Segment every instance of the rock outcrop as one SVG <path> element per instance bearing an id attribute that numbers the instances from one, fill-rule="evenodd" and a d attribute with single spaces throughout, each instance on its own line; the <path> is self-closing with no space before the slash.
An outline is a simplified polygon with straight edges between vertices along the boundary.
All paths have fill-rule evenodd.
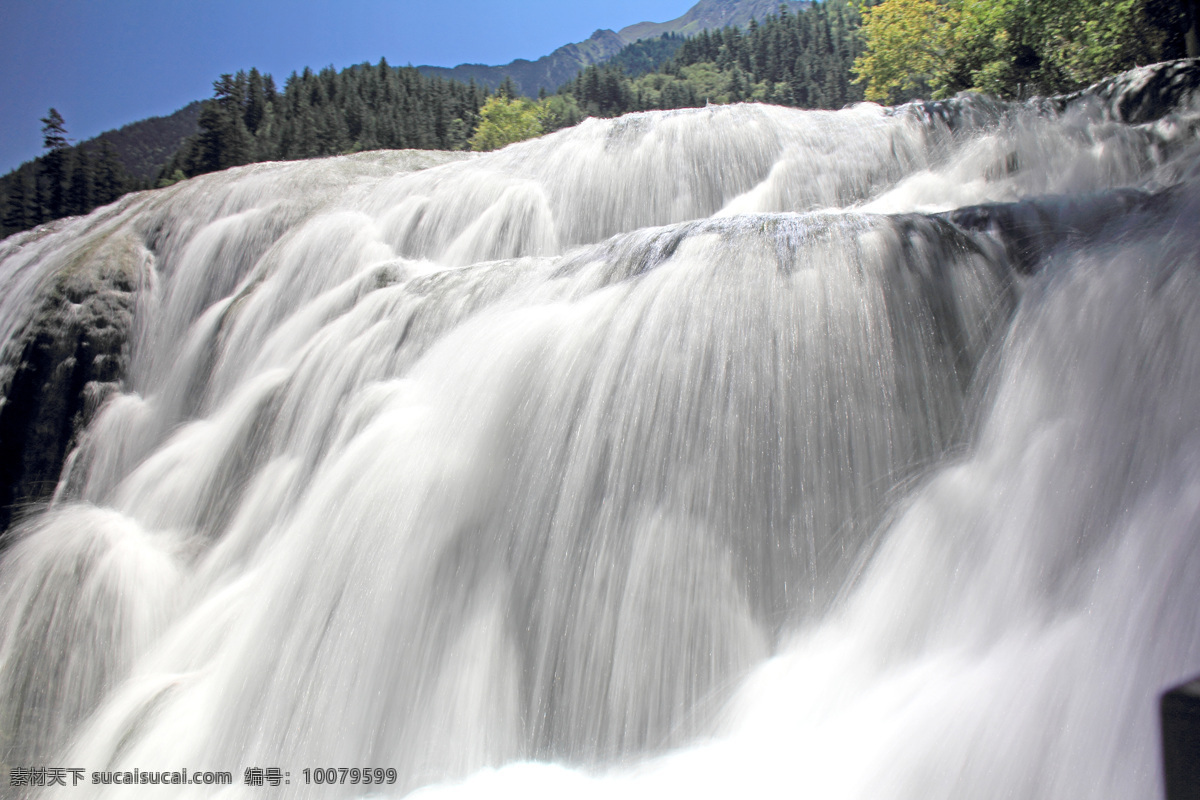
<path id="1" fill-rule="evenodd" d="M 6 530 L 22 508 L 43 503 L 52 496 L 64 462 L 78 436 L 109 393 L 117 388 L 124 374 L 137 291 L 148 255 L 133 237 L 117 235 L 75 254 L 43 290 L 23 329 L 10 344 L 9 358 L 0 376 L 0 530 Z"/>

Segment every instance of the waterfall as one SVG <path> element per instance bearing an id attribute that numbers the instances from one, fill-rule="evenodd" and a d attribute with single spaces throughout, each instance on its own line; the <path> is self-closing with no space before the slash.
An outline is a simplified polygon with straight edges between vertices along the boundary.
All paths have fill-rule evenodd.
<path id="1" fill-rule="evenodd" d="M 18 411 L 52 412 L 43 384 L 70 389 L 69 436 L 56 444 L 32 421 L 12 470 L 50 468 L 58 483 L 18 507 L 0 553 L 0 768 L 81 767 L 92 797 L 212 797 L 212 785 L 93 785 L 92 772 L 231 771 L 226 796 L 562 797 L 1123 798 L 1158 794 L 1157 693 L 1200 669 L 1200 250 L 1200 113 L 1178 65 L 1145 69 L 1076 96 L 1009 105 L 981 97 L 827 112 L 741 104 L 595 120 L 490 154 L 387 152 L 236 168 L 147 193 L 0 242 L 0 444 L 14 451 Z M 306 783 L 306 768 L 392 768 L 385 785 Z M 281 768 L 291 782 L 272 789 L 244 784 L 245 768 Z M 1173 106 L 1149 115 L 1143 95 L 1167 82 Z M 63 325 L 83 337 L 64 351 L 45 343 Z"/>

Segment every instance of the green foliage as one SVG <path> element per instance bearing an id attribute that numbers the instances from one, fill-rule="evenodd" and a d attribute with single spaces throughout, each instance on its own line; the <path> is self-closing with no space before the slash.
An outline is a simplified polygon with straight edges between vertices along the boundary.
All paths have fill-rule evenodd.
<path id="1" fill-rule="evenodd" d="M 962 90 L 976 90 L 1007 98 L 1072 90 L 1134 66 L 1183 56 L 1190 18 L 1186 12 L 1189 0 L 939 0 L 887 0 L 863 10 L 865 50 L 854 66 L 858 81 L 866 84 L 866 97 L 892 103 L 918 96 L 946 97 Z"/>
<path id="2" fill-rule="evenodd" d="M 861 81 L 866 80 L 865 99 L 887 103 L 896 102 L 928 91 L 931 86 L 937 87 L 940 77 L 939 70 L 945 59 L 951 31 L 956 23 L 949 6 L 936 0 L 887 0 L 881 4 L 862 11 L 862 25 L 866 42 L 866 50 L 853 66 Z"/>
<path id="3" fill-rule="evenodd" d="M 176 168 L 171 174 L 160 177 L 156 184 L 155 188 L 164 188 L 186 180 L 186 176 L 181 169 Z"/>
<path id="4" fill-rule="evenodd" d="M 498 94 L 489 100 L 481 109 L 479 126 L 470 140 L 471 149 L 477 151 L 487 151 L 501 148 L 509 144 L 538 136 L 543 133 L 541 114 L 541 107 L 528 99 L 514 99 L 503 94 Z"/>
<path id="5" fill-rule="evenodd" d="M 555 94 L 541 99 L 538 104 L 539 120 L 544 132 L 548 133 L 578 124 L 585 116 L 574 97 L 569 95 Z"/>
<path id="6" fill-rule="evenodd" d="M 1033 33 L 1030 37 L 1040 59 L 1038 77 L 1041 83 L 1057 89 L 1076 88 L 1130 67 L 1183 56 L 1186 49 L 1183 40 L 1187 26 L 1185 8 L 1173 2 L 1149 0 L 1048 0 L 1046 5 L 1026 10 L 1026 16 L 1021 20 Z"/>

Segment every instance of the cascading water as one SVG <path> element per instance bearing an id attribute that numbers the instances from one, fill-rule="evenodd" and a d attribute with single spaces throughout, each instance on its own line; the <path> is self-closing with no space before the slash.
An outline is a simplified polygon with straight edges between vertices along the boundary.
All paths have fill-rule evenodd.
<path id="1" fill-rule="evenodd" d="M 95 395 L 98 408 L 67 459 L 51 502 L 14 525 L 0 563 L 0 765 L 83 767 L 90 797 L 210 797 L 213 786 L 91 785 L 92 771 L 230 770 L 229 796 L 327 797 L 423 790 L 434 796 L 728 796 L 848 798 L 1126 798 L 1157 793 L 1156 693 L 1200 667 L 1200 405 L 1199 119 L 1188 102 L 1152 121 L 1125 123 L 1113 109 L 1137 87 L 1015 107 L 983 100 L 824 112 L 740 105 L 597 120 L 492 154 L 383 153 L 240 168 L 149 193 L 0 245 L 2 387 L 15 386 L 23 338 L 40 301 L 80 275 L 123 275 L 135 297 L 120 389 Z M 303 768 L 393 767 L 393 785 L 305 785 Z M 291 783 L 270 790 L 242 785 L 245 767 L 282 767 Z"/>

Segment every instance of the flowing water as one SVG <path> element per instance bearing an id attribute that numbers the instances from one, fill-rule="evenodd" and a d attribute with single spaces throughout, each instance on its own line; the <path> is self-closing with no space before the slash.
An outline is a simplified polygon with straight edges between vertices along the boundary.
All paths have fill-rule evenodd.
<path id="1" fill-rule="evenodd" d="M 15 524 L 0 562 L 0 766 L 84 768 L 87 787 L 60 789 L 62 797 L 211 797 L 213 786 L 90 785 L 92 771 L 228 770 L 235 781 L 220 797 L 349 797 L 369 794 L 474 797 L 1132 798 L 1158 794 L 1157 693 L 1200 667 L 1200 119 L 1188 105 L 1156 121 L 1128 125 L 1086 96 L 1067 106 L 1008 106 L 978 98 L 931 106 L 817 112 L 744 105 L 600 119 L 492 154 L 375 153 L 300 163 L 255 165 L 190 180 L 0 244 L 0 329 L 8 359 L 37 299 L 63 270 L 117 257 L 139 286 L 127 374 L 72 452 L 51 503 Z M 394 767 L 394 785 L 304 785 L 305 767 Z M 291 782 L 277 788 L 244 786 L 245 767 L 285 769 Z"/>

